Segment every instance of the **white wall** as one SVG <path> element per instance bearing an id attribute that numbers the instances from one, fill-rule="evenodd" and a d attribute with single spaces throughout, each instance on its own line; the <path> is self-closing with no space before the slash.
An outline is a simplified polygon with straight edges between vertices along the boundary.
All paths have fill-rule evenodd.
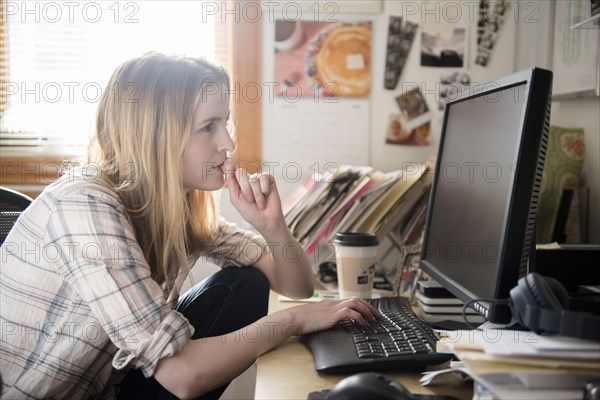
<path id="1" fill-rule="evenodd" d="M 457 7 L 447 8 L 443 2 L 435 1 L 423 2 L 387 0 L 383 2 L 383 12 L 375 14 L 335 14 L 336 18 L 342 21 L 349 20 L 373 20 L 373 30 L 371 102 L 369 163 L 377 170 L 388 171 L 401 168 L 403 162 L 416 162 L 426 160 L 429 156 L 437 153 L 442 113 L 437 110 L 440 74 L 460 70 L 449 68 L 432 68 L 420 67 L 420 43 L 419 34 L 415 39 L 407 63 L 396 90 L 385 90 L 383 84 L 389 15 L 401 16 L 408 2 L 412 12 L 406 19 L 420 25 L 434 18 L 442 20 Z M 415 85 L 419 86 L 435 116 L 432 123 L 431 142 L 429 146 L 402 146 L 385 144 L 385 135 L 389 114 L 399 112 L 395 98 L 405 88 Z M 472 11 L 476 1 L 450 2 L 458 7 L 461 18 L 451 16 L 453 25 L 467 27 L 469 44 L 467 70 L 473 82 L 483 83 L 514 71 L 514 47 L 516 30 L 514 18 L 508 18 L 496 47 L 496 52 L 487 68 L 473 64 L 477 37 L 477 15 Z M 263 101 L 263 161 L 269 162 L 278 161 L 276 150 L 270 144 L 276 134 L 285 134 L 285 127 L 269 125 L 273 117 L 271 102 Z M 266 19 L 263 22 L 263 81 L 273 82 L 274 50 L 273 52 L 274 24 Z M 282 181 L 284 194 L 294 186 Z M 428 14 L 425 10 L 436 10 L 436 3 L 438 11 Z"/>
<path id="2" fill-rule="evenodd" d="M 394 92 L 383 89 L 382 74 L 383 76 L 387 36 L 387 23 L 390 15 L 402 15 L 403 2 L 422 7 L 425 2 L 405 2 L 394 0 L 385 0 L 382 13 L 359 15 L 351 14 L 335 16 L 342 20 L 369 19 L 373 21 L 373 32 L 370 137 L 370 164 L 377 169 L 387 171 L 400 168 L 403 162 L 419 161 L 436 154 L 439 140 L 440 115 L 435 106 L 436 83 L 441 79 L 439 69 L 419 67 L 419 38 L 415 39 L 407 64 L 401 78 L 403 82 L 419 83 L 424 90 L 427 102 L 437 115 L 433 119 L 431 145 L 422 147 L 386 145 L 384 140 L 388 115 L 398 111 L 394 98 L 401 92 L 402 82 Z M 469 15 L 468 8 L 472 7 L 473 1 L 451 3 L 464 4 L 462 17 L 457 24 L 469 26 L 469 46 L 467 71 L 474 82 L 484 82 L 533 65 L 551 69 L 549 51 L 552 28 L 549 1 L 522 1 L 511 13 L 505 24 L 490 64 L 486 68 L 473 64 L 476 42 L 476 16 Z M 596 97 L 587 99 L 565 100 L 552 104 L 552 124 L 567 126 L 580 126 L 585 127 L 587 150 L 584 172 L 584 183 L 591 188 L 590 221 L 590 242 L 600 243 L 600 217 L 599 212 L 600 168 L 599 164 L 600 142 L 600 99 Z M 269 145 L 274 135 L 285 134 L 285 127 L 269 125 L 272 118 L 271 103 L 263 100 L 263 161 L 269 162 L 277 159 L 276 149 Z M 274 53 L 273 48 L 274 28 L 272 20 L 263 18 L 263 81 L 273 82 Z M 229 204 L 224 193 L 222 207 L 225 216 L 241 223 L 239 217 Z M 278 178 L 281 195 L 284 199 L 297 184 Z M 421 24 L 424 17 L 419 8 L 417 14 L 409 17 L 410 21 Z"/>
<path id="3" fill-rule="evenodd" d="M 384 1 L 384 15 L 379 16 L 375 25 L 373 53 L 373 67 L 371 139 L 371 163 L 377 169 L 386 171 L 400 168 L 402 162 L 422 161 L 431 155 L 436 155 L 440 137 L 442 112 L 437 110 L 440 74 L 461 69 L 426 67 L 420 67 L 420 41 L 417 35 L 397 89 L 393 91 L 385 90 L 382 84 L 385 58 L 388 20 L 390 15 L 402 16 L 403 1 Z M 431 142 L 429 146 L 409 146 L 387 145 L 384 140 L 388 114 L 399 112 L 395 99 L 403 89 L 414 84 L 418 84 L 426 98 L 427 103 L 434 113 L 431 130 Z M 496 47 L 496 52 L 488 66 L 484 68 L 473 62 L 476 49 L 477 33 L 476 29 L 477 15 L 472 13 L 473 2 L 451 2 L 459 5 L 462 18 L 454 24 L 454 17 L 449 15 L 454 9 L 439 7 L 439 15 L 442 21 L 445 16 L 456 26 L 466 26 L 468 30 L 468 39 L 469 43 L 467 67 L 464 71 L 470 75 L 472 82 L 483 83 L 513 72 L 514 57 L 512 48 L 515 40 L 515 24 L 513 19 L 507 20 Z M 429 15 L 426 10 L 435 10 L 435 8 L 428 8 L 420 2 L 409 2 L 418 9 L 406 19 L 422 26 L 433 17 L 437 17 L 437 12 Z"/>
<path id="4" fill-rule="evenodd" d="M 582 185 L 589 187 L 590 191 L 588 242 L 593 243 L 600 243 L 600 96 L 589 97 L 561 100 L 553 100 L 551 118 L 551 124 L 564 127 L 583 128 L 585 132 L 586 150 L 582 176 Z M 552 2 L 546 1 L 536 1 L 528 3 L 535 4 L 537 12 L 533 20 L 519 23 L 517 27 L 517 33 L 515 45 L 515 68 L 520 69 L 530 65 L 535 65 L 546 68 L 552 69 L 551 39 L 553 31 L 552 16 Z"/>

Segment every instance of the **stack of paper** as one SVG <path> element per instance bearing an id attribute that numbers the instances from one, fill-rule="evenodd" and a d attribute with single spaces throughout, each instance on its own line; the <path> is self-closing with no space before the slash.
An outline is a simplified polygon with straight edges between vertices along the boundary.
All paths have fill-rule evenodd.
<path id="1" fill-rule="evenodd" d="M 289 228 L 309 255 L 322 243 L 331 241 L 336 232 L 346 231 L 351 232 L 366 232 L 381 235 L 405 221 L 410 221 L 413 225 L 419 222 L 411 220 L 412 210 L 419 206 L 418 214 L 423 216 L 424 210 L 421 200 L 431 186 L 431 168 L 424 163 L 407 171 L 395 171 L 386 173 L 375 171 L 370 167 L 341 166 L 335 174 L 330 174 L 326 177 L 312 177 L 295 191 L 284 203 L 284 214 Z"/>
<path id="2" fill-rule="evenodd" d="M 443 341 L 455 355 L 462 360 L 469 373 L 480 387 L 476 393 L 486 392 L 487 399 L 491 393 L 493 399 L 532 399 L 557 400 L 582 399 L 585 382 L 600 378 L 600 343 L 558 336 L 545 336 L 526 331 L 491 329 L 482 329 L 471 331 L 459 331 L 449 332 Z"/>

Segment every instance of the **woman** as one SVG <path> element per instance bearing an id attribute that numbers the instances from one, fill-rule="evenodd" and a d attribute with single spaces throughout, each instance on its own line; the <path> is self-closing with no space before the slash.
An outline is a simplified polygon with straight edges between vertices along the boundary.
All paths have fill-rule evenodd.
<path id="1" fill-rule="evenodd" d="M 47 188 L 22 215 L 2 247 L 0 274 L 1 330 L 0 369 L 4 383 L 2 398 L 102 398 L 116 394 L 120 398 L 219 397 L 227 384 L 263 354 L 291 336 L 326 328 L 349 317 L 362 323 L 377 316 L 376 310 L 358 298 L 298 306 L 266 316 L 268 289 L 296 298 L 309 297 L 313 290 L 311 267 L 305 254 L 289 259 L 289 245 L 299 246 L 286 227 L 274 178 L 266 174 L 249 175 L 227 156 L 235 148 L 227 128 L 229 116 L 229 82 L 226 72 L 202 60 L 150 53 L 123 63 L 114 73 L 99 103 L 95 135 L 85 166 L 72 170 Z M 222 187 L 226 178 L 232 204 L 259 234 L 246 232 L 218 217 L 212 193 Z M 197 257 L 206 257 L 224 268 L 179 298 L 179 289 Z"/>

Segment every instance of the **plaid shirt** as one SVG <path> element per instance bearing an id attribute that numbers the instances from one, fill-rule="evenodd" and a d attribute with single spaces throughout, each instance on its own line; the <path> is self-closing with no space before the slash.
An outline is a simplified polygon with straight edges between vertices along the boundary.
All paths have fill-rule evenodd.
<path id="1" fill-rule="evenodd" d="M 0 371 L 4 385 L 2 399 L 25 398 L 58 398 L 62 399 L 107 398 L 114 396 L 114 383 L 120 381 L 129 368 L 140 368 L 147 377 L 152 375 L 159 359 L 176 354 L 189 340 L 194 330 L 186 319 L 175 310 L 180 289 L 189 272 L 189 266 L 182 267 L 159 286 L 151 277 L 150 269 L 137 242 L 125 209 L 115 194 L 104 187 L 82 177 L 65 176 L 48 187 L 20 217 L 0 250 Z M 203 255 L 220 266 L 253 264 L 260 258 L 265 247 L 263 239 L 222 220 L 214 246 Z M 190 258 L 190 266 L 197 260 Z"/>

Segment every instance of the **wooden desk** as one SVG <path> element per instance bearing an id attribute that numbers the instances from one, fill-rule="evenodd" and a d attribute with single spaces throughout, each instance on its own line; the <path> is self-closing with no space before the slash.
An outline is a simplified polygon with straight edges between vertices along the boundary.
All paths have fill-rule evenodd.
<path id="1" fill-rule="evenodd" d="M 306 399 L 309 392 L 331 388 L 341 380 L 350 374 L 343 375 L 339 374 L 333 375 L 317 373 L 314 368 L 312 353 L 296 339 L 283 343 L 275 349 L 265 354 L 258 359 L 255 398 L 259 400 L 268 399 L 284 400 L 289 399 L 299 400 Z M 473 383 L 463 383 L 456 373 L 442 377 L 432 385 L 423 388 L 418 381 L 422 375 L 414 373 L 399 373 L 385 372 L 400 382 L 413 393 L 447 395 L 462 399 L 472 399 L 473 393 Z M 299 303 L 281 302 L 277 299 L 277 294 L 271 292 L 269 308 L 270 313 Z"/>

